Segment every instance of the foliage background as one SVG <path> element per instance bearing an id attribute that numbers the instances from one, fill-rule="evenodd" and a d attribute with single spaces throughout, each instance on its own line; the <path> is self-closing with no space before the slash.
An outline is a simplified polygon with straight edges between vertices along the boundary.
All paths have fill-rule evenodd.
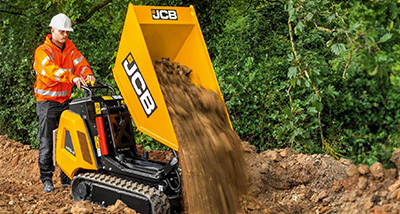
<path id="1" fill-rule="evenodd" d="M 186 0 L 151 1 L 105 0 L 88 1 L 44 0 L 33 1 L 23 0 L 0 0 L 0 67 L 1 71 L 0 86 L 0 134 L 7 134 L 14 139 L 37 148 L 37 125 L 33 87 L 35 76 L 32 66 L 34 50 L 49 32 L 48 24 L 53 16 L 60 12 L 67 14 L 76 24 L 70 38 L 89 61 L 97 78 L 116 87 L 111 73 L 128 4 L 182 6 L 194 5 L 225 101 L 234 127 L 243 141 L 250 141 L 260 151 L 267 149 L 289 147 L 305 153 L 327 153 L 337 158 L 346 157 L 358 163 L 372 164 L 378 160 L 390 166 L 389 156 L 400 144 L 400 49 L 399 24 L 400 2 L 396 0 L 367 1 L 293 0 L 206 0 L 202 1 Z M 137 140 L 151 150 L 162 147 L 143 134 L 137 132 Z"/>

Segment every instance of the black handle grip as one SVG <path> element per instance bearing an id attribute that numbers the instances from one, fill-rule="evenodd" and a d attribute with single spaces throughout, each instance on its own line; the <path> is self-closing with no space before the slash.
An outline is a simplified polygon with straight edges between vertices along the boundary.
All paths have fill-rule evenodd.
<path id="1" fill-rule="evenodd" d="M 81 88 L 83 88 L 85 90 L 83 96 L 86 97 L 86 92 L 88 92 L 90 97 L 94 96 L 93 95 L 93 91 L 91 90 L 96 89 L 108 89 L 113 91 L 113 95 L 116 95 L 116 92 L 114 88 L 102 82 L 98 81 L 97 81 L 93 84 L 95 85 L 88 84 L 88 86 L 81 86 Z"/>

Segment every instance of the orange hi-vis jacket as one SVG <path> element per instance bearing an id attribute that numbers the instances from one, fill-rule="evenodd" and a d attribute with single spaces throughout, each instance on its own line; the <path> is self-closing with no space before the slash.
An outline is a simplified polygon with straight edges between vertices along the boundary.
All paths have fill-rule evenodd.
<path id="1" fill-rule="evenodd" d="M 94 75 L 87 61 L 82 54 L 78 51 L 73 43 L 68 38 L 63 51 L 51 42 L 51 33 L 46 38 L 44 43 L 37 48 L 35 52 L 35 59 L 33 67 L 36 72 L 36 82 L 34 86 L 36 101 L 43 101 L 48 100 L 55 101 L 62 103 L 70 98 L 71 90 L 73 84 L 73 78 L 77 76 L 82 76 L 85 80 L 88 75 Z"/>

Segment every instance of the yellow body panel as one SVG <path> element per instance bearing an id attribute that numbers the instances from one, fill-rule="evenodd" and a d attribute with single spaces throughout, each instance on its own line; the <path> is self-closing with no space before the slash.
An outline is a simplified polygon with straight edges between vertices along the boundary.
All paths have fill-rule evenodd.
<path id="1" fill-rule="evenodd" d="M 55 158 L 56 162 L 68 177 L 73 178 L 76 173 L 79 169 L 97 170 L 96 163 L 93 155 L 95 150 L 91 145 L 90 140 L 87 135 L 88 132 L 84 123 L 83 119 L 79 115 L 68 110 L 67 110 L 62 113 L 58 130 L 57 136 L 57 140 L 55 144 Z"/>
<path id="2" fill-rule="evenodd" d="M 179 147 L 169 114 L 154 70 L 153 63 L 162 58 L 170 58 L 170 62 L 178 62 L 182 65 L 186 65 L 193 70 L 190 76 L 194 84 L 216 92 L 220 94 L 221 99 L 223 99 L 204 40 L 196 15 L 193 7 L 170 7 L 148 6 L 135 6 L 129 4 L 123 31 L 114 69 L 113 68 L 114 77 L 136 125 L 139 130 L 177 151 Z M 227 112 L 227 117 L 230 122 L 229 117 Z"/>

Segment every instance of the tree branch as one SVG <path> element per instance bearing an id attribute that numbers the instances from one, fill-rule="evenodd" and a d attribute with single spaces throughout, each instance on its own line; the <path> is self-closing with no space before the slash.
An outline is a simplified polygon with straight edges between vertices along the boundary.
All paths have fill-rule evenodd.
<path id="1" fill-rule="evenodd" d="M 9 11 L 4 10 L 0 10 L 0 13 L 6 13 L 15 15 L 19 15 L 26 16 L 25 14 L 19 12 Z"/>
<path id="2" fill-rule="evenodd" d="M 92 17 L 95 12 L 99 10 L 103 7 L 105 6 L 113 0 L 105 0 L 101 2 L 97 5 L 91 8 L 91 9 L 85 17 L 86 18 L 80 19 L 78 19 L 73 22 L 73 25 L 78 24 L 84 23 L 85 22 Z"/>

